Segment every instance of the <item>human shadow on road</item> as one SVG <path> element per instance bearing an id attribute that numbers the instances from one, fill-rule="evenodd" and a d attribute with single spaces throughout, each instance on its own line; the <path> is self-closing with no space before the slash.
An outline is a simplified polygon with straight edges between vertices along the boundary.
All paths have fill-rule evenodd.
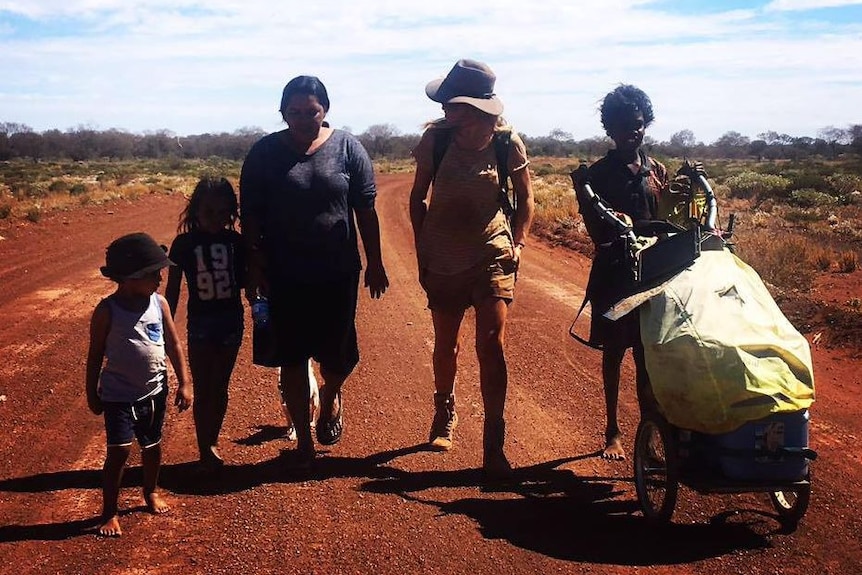
<path id="1" fill-rule="evenodd" d="M 102 481 L 102 469 L 92 469 L 90 470 L 67 470 L 41 473 L 23 477 L 0 480 L 0 491 L 28 493 L 37 493 L 73 489 L 100 489 Z M 124 486 L 132 481 L 139 485 L 142 478 L 140 467 L 128 467 L 124 473 Z"/>
<path id="2" fill-rule="evenodd" d="M 263 425 L 255 427 L 257 431 L 248 437 L 234 441 L 239 445 L 248 446 L 259 446 L 269 442 L 284 439 L 287 429 L 285 426 Z"/>
<path id="3" fill-rule="evenodd" d="M 621 500 L 613 478 L 579 477 L 569 470 L 556 468 L 573 460 L 567 458 L 518 469 L 512 482 L 492 486 L 495 493 L 510 493 L 508 498 L 470 497 L 438 501 L 420 494 L 426 490 L 443 487 L 464 487 L 476 485 L 481 476 L 478 470 L 441 471 L 413 473 L 403 472 L 372 480 L 361 486 L 362 490 L 377 493 L 388 493 L 438 508 L 441 514 L 466 516 L 476 522 L 485 538 L 505 540 L 514 545 L 558 559 L 579 562 L 635 566 L 680 564 L 720 556 L 736 550 L 768 547 L 768 539 L 745 523 L 729 523 L 722 514 L 709 523 L 692 525 L 670 524 L 656 525 L 635 514 L 637 502 Z"/>
<path id="4" fill-rule="evenodd" d="M 61 541 L 84 535 L 91 535 L 95 534 L 100 522 L 98 517 L 55 523 L 48 523 L 28 525 L 14 524 L 0 526 L 0 542 L 31 541 Z"/>
<path id="5" fill-rule="evenodd" d="M 203 475 L 198 472 L 196 463 L 192 462 L 163 466 L 160 475 L 160 486 L 175 493 L 205 495 L 216 495 L 244 491 L 265 484 L 322 481 L 334 478 L 363 478 L 368 479 L 389 477 L 394 472 L 385 465 L 391 460 L 427 449 L 425 443 L 372 454 L 364 457 L 349 457 L 333 456 L 324 451 L 315 460 L 312 470 L 292 470 L 291 466 L 294 450 L 287 449 L 280 455 L 268 460 L 251 464 L 225 465 L 217 475 Z"/>

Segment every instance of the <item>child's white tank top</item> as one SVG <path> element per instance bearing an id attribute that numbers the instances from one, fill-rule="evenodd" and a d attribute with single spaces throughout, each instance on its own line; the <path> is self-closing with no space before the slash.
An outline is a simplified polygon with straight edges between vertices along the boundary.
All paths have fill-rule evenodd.
<path id="1" fill-rule="evenodd" d="M 166 359 L 162 311 L 158 294 L 151 295 L 148 307 L 142 313 L 129 311 L 117 304 L 112 296 L 106 299 L 111 312 L 111 324 L 106 343 L 105 354 L 107 360 L 100 377 L 100 396 L 102 401 L 131 403 L 160 392 L 165 384 L 166 374 Z"/>

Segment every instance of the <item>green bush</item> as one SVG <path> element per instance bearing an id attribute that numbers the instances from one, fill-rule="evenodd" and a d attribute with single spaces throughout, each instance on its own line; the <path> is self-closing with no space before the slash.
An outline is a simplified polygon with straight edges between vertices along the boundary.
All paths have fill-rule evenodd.
<path id="1" fill-rule="evenodd" d="M 821 174 L 803 171 L 794 173 L 789 175 L 790 183 L 788 187 L 789 190 L 805 190 L 809 189 L 820 190 L 826 190 L 830 188 L 826 178 Z"/>
<path id="2" fill-rule="evenodd" d="M 82 195 L 87 193 L 87 188 L 85 184 L 79 182 L 73 185 L 69 190 L 69 196 L 77 196 Z"/>
<path id="3" fill-rule="evenodd" d="M 63 180 L 55 180 L 51 182 L 48 188 L 49 192 L 56 193 L 67 191 L 69 187 L 67 182 Z"/>
<path id="4" fill-rule="evenodd" d="M 782 215 L 783 219 L 789 222 L 797 224 L 807 224 L 816 222 L 823 219 L 820 213 L 816 209 L 800 208 L 796 207 L 785 210 Z"/>
<path id="5" fill-rule="evenodd" d="M 834 174 L 827 177 L 826 182 L 830 190 L 836 195 L 844 195 L 851 194 L 852 192 L 862 190 L 862 177 L 854 174 Z"/>
<path id="6" fill-rule="evenodd" d="M 724 183 L 729 189 L 731 197 L 740 198 L 757 198 L 764 199 L 771 196 L 784 196 L 791 181 L 782 176 L 745 171 L 739 174 L 727 178 Z"/>
<path id="7" fill-rule="evenodd" d="M 533 167 L 532 171 L 535 176 L 545 176 L 550 175 L 555 173 L 556 171 L 553 165 L 545 163 Z"/>
<path id="8" fill-rule="evenodd" d="M 790 203 L 799 207 L 810 208 L 835 205 L 837 203 L 837 199 L 829 194 L 817 191 L 816 189 L 808 188 L 793 190 L 790 195 Z"/>

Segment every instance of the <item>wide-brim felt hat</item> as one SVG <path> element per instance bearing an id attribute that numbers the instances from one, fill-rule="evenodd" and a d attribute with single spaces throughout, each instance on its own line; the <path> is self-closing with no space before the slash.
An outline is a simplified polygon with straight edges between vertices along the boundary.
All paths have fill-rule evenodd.
<path id="1" fill-rule="evenodd" d="M 120 237 L 113 241 L 106 250 L 106 264 L 100 268 L 102 275 L 115 280 L 138 279 L 143 277 L 152 272 L 175 264 L 168 258 L 165 246 L 161 246 L 148 234 L 141 232 L 137 232 Z"/>
<path id="2" fill-rule="evenodd" d="M 426 94 L 431 100 L 444 104 L 449 103 L 466 103 L 490 115 L 499 116 L 503 111 L 503 103 L 494 92 L 496 77 L 494 73 L 487 64 L 471 59 L 461 59 L 455 64 L 446 77 L 434 80 L 428 83 L 425 88 Z"/>

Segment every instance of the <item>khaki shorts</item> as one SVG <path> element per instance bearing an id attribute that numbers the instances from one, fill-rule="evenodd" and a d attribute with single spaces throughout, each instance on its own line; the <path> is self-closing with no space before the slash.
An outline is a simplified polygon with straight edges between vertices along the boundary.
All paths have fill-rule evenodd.
<path id="1" fill-rule="evenodd" d="M 440 274 L 424 269 L 420 271 L 420 283 L 425 290 L 428 298 L 428 308 L 434 310 L 460 312 L 489 298 L 500 298 L 508 303 L 513 300 L 517 273 L 517 265 L 509 255 L 493 260 L 490 264 L 482 263 L 465 271 L 450 275 Z"/>

